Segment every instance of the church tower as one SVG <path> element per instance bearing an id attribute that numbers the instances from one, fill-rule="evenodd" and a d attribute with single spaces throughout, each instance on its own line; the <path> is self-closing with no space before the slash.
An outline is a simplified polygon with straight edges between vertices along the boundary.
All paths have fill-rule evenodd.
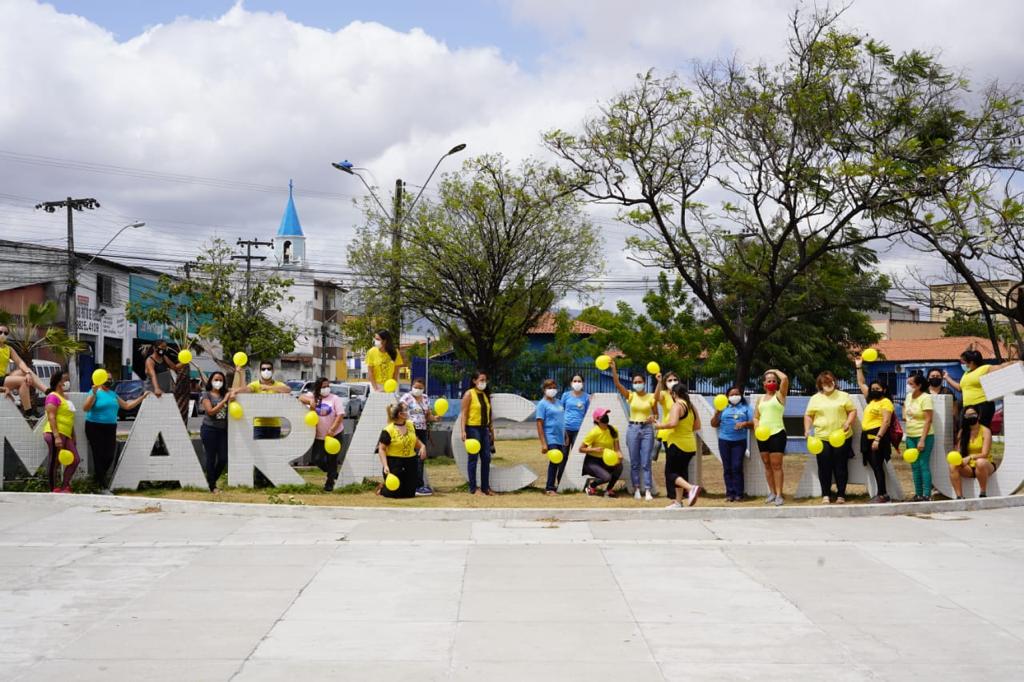
<path id="1" fill-rule="evenodd" d="M 289 198 L 277 234 L 273 240 L 275 255 L 278 265 L 288 267 L 301 267 L 305 265 L 305 239 L 295 206 L 293 198 L 293 182 L 289 180 Z"/>

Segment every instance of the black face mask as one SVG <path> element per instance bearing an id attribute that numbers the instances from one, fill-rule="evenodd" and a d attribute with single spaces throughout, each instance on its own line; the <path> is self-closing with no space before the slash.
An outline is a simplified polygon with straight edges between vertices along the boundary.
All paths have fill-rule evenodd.
<path id="1" fill-rule="evenodd" d="M 600 423 L 604 424 L 606 425 L 610 423 L 609 416 L 605 416 L 600 419 Z"/>
<path id="2" fill-rule="evenodd" d="M 933 387 L 940 387 L 943 381 L 941 377 L 932 377 L 928 379 L 929 385 Z"/>
<path id="3" fill-rule="evenodd" d="M 973 426 L 979 422 L 979 417 L 975 415 L 976 416 L 968 416 L 964 418 L 964 423 L 969 426 Z"/>
<path id="4" fill-rule="evenodd" d="M 870 390 L 868 394 L 868 401 L 874 401 L 882 399 L 884 396 L 883 392 L 878 390 Z"/>

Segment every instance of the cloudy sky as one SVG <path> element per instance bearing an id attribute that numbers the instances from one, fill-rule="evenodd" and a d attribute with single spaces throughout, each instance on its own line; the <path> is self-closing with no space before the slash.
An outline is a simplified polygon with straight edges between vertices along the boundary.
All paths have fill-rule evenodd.
<path id="1" fill-rule="evenodd" d="M 294 0 L 228 1 L 0 0 L 0 232 L 7 238 L 62 246 L 65 219 L 32 210 L 35 203 L 69 196 L 95 196 L 103 207 L 77 218 L 79 248 L 98 248 L 123 224 L 141 218 L 148 226 L 122 235 L 110 253 L 142 255 L 161 265 L 191 258 L 213 234 L 229 239 L 273 236 L 286 200 L 288 179 L 295 179 L 297 207 L 309 241 L 309 260 L 326 274 L 345 272 L 345 247 L 358 217 L 351 200 L 363 193 L 357 180 L 332 169 L 329 162 L 345 158 L 370 169 L 386 193 L 398 176 L 415 186 L 423 181 L 439 155 L 456 143 L 467 143 L 466 155 L 499 152 L 514 160 L 541 154 L 540 132 L 553 128 L 572 128 L 646 68 L 687 70 L 692 62 L 736 53 L 746 61 L 774 60 L 783 51 L 791 0 L 738 1 L 647 0 L 626 4 L 610 0 L 520 0 L 349 2 Z M 944 62 L 964 70 L 975 82 L 1020 80 L 1024 67 L 1020 38 L 1024 4 L 1010 0 L 900 2 L 856 0 L 843 19 L 902 50 L 915 47 L 942 52 Z M 607 245 L 610 278 L 636 280 L 648 274 L 623 260 L 621 245 L 628 232 L 607 213 L 594 213 Z M 606 287 L 605 302 L 633 295 L 620 283 Z M 885 265 L 896 272 L 905 264 L 896 253 Z M 442 168 L 455 169 L 457 156 Z"/>

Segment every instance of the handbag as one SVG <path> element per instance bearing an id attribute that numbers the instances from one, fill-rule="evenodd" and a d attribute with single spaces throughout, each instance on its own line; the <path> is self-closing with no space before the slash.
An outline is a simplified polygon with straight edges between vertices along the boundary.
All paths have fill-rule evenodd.
<path id="1" fill-rule="evenodd" d="M 892 421 L 888 433 L 893 447 L 898 448 L 904 437 L 904 430 L 899 420 L 893 412 Z"/>

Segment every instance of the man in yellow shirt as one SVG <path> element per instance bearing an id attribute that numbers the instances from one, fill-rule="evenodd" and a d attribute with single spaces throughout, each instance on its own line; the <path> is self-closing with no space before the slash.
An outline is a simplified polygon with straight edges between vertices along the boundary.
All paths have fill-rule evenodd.
<path id="1" fill-rule="evenodd" d="M 285 394 L 290 393 L 290 389 L 285 383 L 274 380 L 273 375 L 274 370 L 272 362 L 264 361 L 260 363 L 260 379 L 235 390 L 236 394 L 246 393 L 263 394 Z M 281 420 L 277 417 L 258 417 L 253 419 L 254 430 L 253 438 L 257 440 L 262 439 L 275 439 L 281 437 Z"/>

